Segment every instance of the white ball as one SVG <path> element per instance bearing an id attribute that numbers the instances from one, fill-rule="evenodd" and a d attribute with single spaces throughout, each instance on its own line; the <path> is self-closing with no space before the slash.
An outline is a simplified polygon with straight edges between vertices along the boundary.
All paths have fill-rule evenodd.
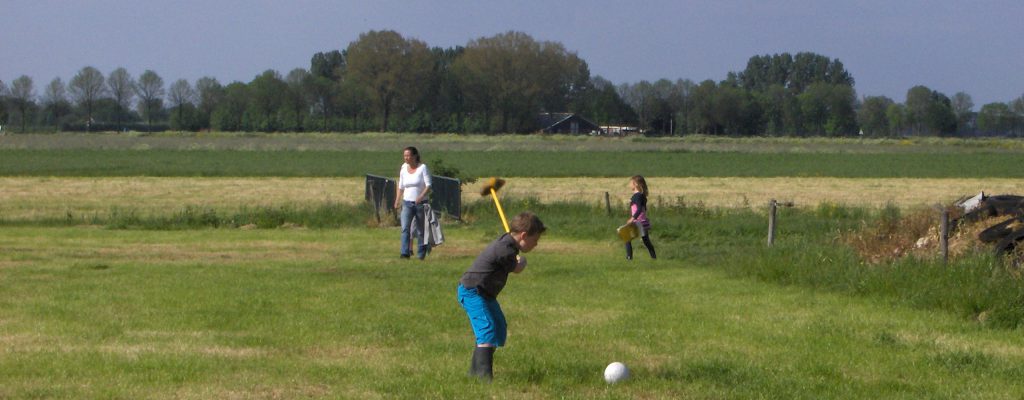
<path id="1" fill-rule="evenodd" d="M 607 366 L 604 372 L 604 378 L 608 384 L 613 384 L 629 378 L 630 374 L 628 369 L 625 364 L 618 362 L 613 362 Z"/>

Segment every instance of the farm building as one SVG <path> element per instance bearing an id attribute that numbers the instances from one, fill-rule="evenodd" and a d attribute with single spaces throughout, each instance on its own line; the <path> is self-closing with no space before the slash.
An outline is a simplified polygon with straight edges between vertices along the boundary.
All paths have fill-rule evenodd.
<path id="1" fill-rule="evenodd" d="M 599 134 L 602 132 L 600 127 L 596 124 L 575 113 L 543 113 L 538 116 L 538 126 L 542 127 L 542 133 L 579 134 Z"/>

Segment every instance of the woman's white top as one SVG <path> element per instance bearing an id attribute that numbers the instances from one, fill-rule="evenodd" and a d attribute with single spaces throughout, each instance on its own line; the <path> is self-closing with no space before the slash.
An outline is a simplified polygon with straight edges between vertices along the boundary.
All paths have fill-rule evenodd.
<path id="1" fill-rule="evenodd" d="M 422 163 L 414 172 L 409 173 L 409 164 L 403 163 L 400 171 L 397 189 L 403 191 L 403 201 L 415 201 L 426 188 L 431 186 L 431 178 L 426 164 Z"/>

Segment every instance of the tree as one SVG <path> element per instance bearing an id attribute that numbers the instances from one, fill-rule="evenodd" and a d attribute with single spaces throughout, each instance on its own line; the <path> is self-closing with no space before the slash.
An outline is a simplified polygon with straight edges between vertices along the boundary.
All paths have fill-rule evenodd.
<path id="1" fill-rule="evenodd" d="M 24 134 L 27 128 L 27 122 L 29 118 L 29 110 L 35 107 L 34 101 L 35 91 L 32 79 L 25 75 L 23 75 L 13 81 L 10 88 L 10 100 L 14 105 L 14 107 L 18 112 L 21 122 L 21 130 Z"/>
<path id="2" fill-rule="evenodd" d="M 1014 113 L 1015 121 L 1014 131 L 1017 136 L 1024 136 L 1024 94 L 1010 102 L 1009 106 L 1012 112 Z"/>
<path id="3" fill-rule="evenodd" d="M 131 102 L 134 96 L 135 88 L 135 84 L 134 80 L 125 68 L 116 68 L 108 77 L 106 81 L 109 93 L 116 103 L 122 109 L 117 113 L 116 122 L 119 130 L 122 128 L 123 114 L 130 110 Z"/>
<path id="4" fill-rule="evenodd" d="M 198 100 L 198 123 L 201 128 L 210 128 L 212 124 L 211 118 L 213 113 L 224 97 L 224 88 L 214 77 L 204 77 L 197 80 L 195 85 L 195 89 Z"/>
<path id="5" fill-rule="evenodd" d="M 914 134 L 948 134 L 956 131 L 956 120 L 949 97 L 920 85 L 908 90 L 906 102 L 907 117 Z"/>
<path id="6" fill-rule="evenodd" d="M 778 85 L 790 90 L 797 94 L 801 93 L 813 83 L 823 83 L 839 85 L 854 86 L 854 79 L 845 69 L 841 62 L 822 55 L 808 52 L 797 53 L 795 57 L 787 53 L 751 57 L 745 70 L 737 75 L 736 81 L 741 87 L 758 92 L 765 90 L 773 85 Z"/>
<path id="7" fill-rule="evenodd" d="M 904 104 L 894 103 L 889 106 L 886 111 L 886 115 L 889 122 L 889 126 L 893 136 L 907 134 L 909 131 L 909 120 L 907 108 Z"/>
<path id="8" fill-rule="evenodd" d="M 722 133 L 729 135 L 751 135 L 759 132 L 764 128 L 760 119 L 761 111 L 757 102 L 753 97 L 750 92 L 733 85 L 719 85 L 712 98 L 712 116 L 715 126 L 720 127 Z"/>
<path id="9" fill-rule="evenodd" d="M 896 103 L 892 100 L 884 96 L 869 96 L 864 99 L 857 116 L 858 123 L 867 136 L 882 136 L 890 134 L 890 121 L 886 113 L 889 107 Z"/>
<path id="10" fill-rule="evenodd" d="M 852 87 L 845 85 L 830 84 L 822 82 L 817 82 L 808 86 L 804 92 L 797 96 L 801 105 L 801 114 L 806 133 L 817 135 L 826 135 L 830 136 L 856 134 L 857 126 L 853 105 L 855 97 Z"/>
<path id="11" fill-rule="evenodd" d="M 6 99 L 8 90 L 6 86 L 2 80 L 0 80 L 0 133 L 2 133 L 3 124 L 4 126 L 7 122 Z"/>
<path id="12" fill-rule="evenodd" d="M 249 89 L 246 84 L 239 82 L 232 82 L 225 87 L 222 101 L 218 102 L 217 106 L 211 116 L 211 124 L 212 128 L 223 131 L 236 131 L 241 130 L 246 127 L 244 119 L 245 114 L 249 101 Z"/>
<path id="13" fill-rule="evenodd" d="M 938 92 L 933 92 L 932 96 L 932 100 L 926 110 L 925 118 L 925 125 L 929 131 L 941 135 L 949 135 L 955 133 L 957 129 L 957 119 L 954 113 L 950 99 L 944 95 Z"/>
<path id="14" fill-rule="evenodd" d="M 1017 117 L 1008 104 L 1004 103 L 990 103 L 983 106 L 979 112 L 977 120 L 978 128 L 981 132 L 992 134 L 1006 134 L 1012 131 L 1017 122 Z"/>
<path id="15" fill-rule="evenodd" d="M 1010 102 L 1010 107 L 1012 111 L 1022 117 L 1024 117 L 1024 94 Z"/>
<path id="16" fill-rule="evenodd" d="M 86 116 L 86 131 L 88 132 L 93 122 L 93 108 L 96 101 L 105 95 L 104 78 L 102 74 L 94 67 L 88 66 L 82 69 L 72 79 L 69 84 L 69 90 L 72 97 L 80 107 L 84 107 Z"/>
<path id="17" fill-rule="evenodd" d="M 539 64 L 535 65 L 539 87 L 540 110 L 548 112 L 561 112 L 570 111 L 570 104 L 575 100 L 585 95 L 590 86 L 590 75 L 589 66 L 574 53 L 567 51 L 562 43 L 545 41 L 539 43 Z"/>
<path id="18" fill-rule="evenodd" d="M 970 95 L 964 92 L 957 92 L 951 99 L 951 104 L 957 123 L 957 131 L 962 133 L 967 132 L 973 129 L 973 122 L 976 114 L 973 111 L 974 104 Z"/>
<path id="19" fill-rule="evenodd" d="M 286 125 L 290 130 L 299 131 L 304 131 L 305 118 L 308 113 L 309 100 L 311 97 L 306 90 L 305 82 L 308 82 L 312 75 L 303 68 L 295 68 L 286 76 L 285 81 L 288 88 L 282 111 L 286 111 L 287 117 L 289 121 Z"/>
<path id="20" fill-rule="evenodd" d="M 48 124 L 60 128 L 64 118 L 71 113 L 71 106 L 67 98 L 66 86 L 58 76 L 52 80 L 46 87 L 43 99 L 44 111 Z"/>
<path id="21" fill-rule="evenodd" d="M 424 77 L 431 72 L 431 58 L 429 50 L 424 42 L 413 39 L 405 39 L 398 32 L 388 30 L 384 31 L 371 31 L 360 35 L 359 39 L 349 44 L 346 51 L 348 75 L 356 85 L 362 87 L 376 106 L 377 112 L 381 120 L 381 130 L 387 132 L 390 116 L 396 107 L 416 103 L 427 87 L 429 81 Z"/>
<path id="22" fill-rule="evenodd" d="M 266 70 L 255 78 L 249 84 L 249 100 L 246 114 L 249 118 L 249 124 L 252 129 L 268 132 L 273 132 L 280 129 L 280 122 L 277 117 L 277 113 L 283 106 L 288 90 L 287 84 L 283 80 L 278 72 L 274 70 Z"/>
<path id="23" fill-rule="evenodd" d="M 155 72 L 151 70 L 146 70 L 139 78 L 136 88 L 136 93 L 140 99 L 139 104 L 140 113 L 146 118 L 147 124 L 151 131 L 154 119 L 163 108 L 162 99 L 165 94 L 164 83 L 163 79 Z"/>
<path id="24" fill-rule="evenodd" d="M 924 134 L 924 125 L 925 115 L 931 99 L 932 90 L 922 85 L 917 85 L 908 90 L 905 102 L 907 117 L 907 121 L 910 125 L 912 134 Z"/>
<path id="25" fill-rule="evenodd" d="M 595 76 L 591 81 L 592 87 L 589 94 L 582 101 L 583 105 L 579 112 L 600 125 L 629 125 L 637 123 L 637 116 L 633 109 L 623 100 L 613 83 L 599 76 Z"/>
<path id="26" fill-rule="evenodd" d="M 753 93 L 760 105 L 765 132 L 769 135 L 782 135 L 799 132 L 801 123 L 800 118 L 800 104 L 795 95 L 780 84 L 772 84 L 761 91 Z"/>
<path id="27" fill-rule="evenodd" d="M 346 59 L 345 55 L 337 50 L 334 50 L 326 53 L 318 52 L 311 59 L 309 73 L 314 76 L 326 78 L 335 82 L 339 82 L 345 74 L 346 68 Z"/>
<path id="28" fill-rule="evenodd" d="M 483 113 L 488 126 L 491 113 L 496 114 L 500 117 L 499 130 L 503 132 L 520 132 L 535 128 L 537 113 L 543 111 L 564 111 L 574 84 L 584 81 L 582 63 L 576 55 L 566 51 L 561 44 L 552 42 L 538 42 L 525 33 L 510 31 L 492 37 L 476 39 L 470 42 L 453 67 L 459 86 L 474 110 Z"/>
<path id="29" fill-rule="evenodd" d="M 700 134 L 719 134 L 723 133 L 723 127 L 719 125 L 715 113 L 715 98 L 718 88 L 716 83 L 711 80 L 706 80 L 695 86 L 690 96 L 691 102 L 688 119 L 688 131 Z"/>
<path id="30" fill-rule="evenodd" d="M 638 128 L 644 131 L 649 130 L 649 122 L 653 113 L 653 104 L 656 98 L 653 84 L 645 80 L 643 80 L 633 85 L 628 84 L 623 84 L 619 86 L 618 92 L 621 97 L 636 113 L 638 120 Z"/>
<path id="31" fill-rule="evenodd" d="M 328 131 L 328 122 L 334 112 L 335 100 L 340 86 L 329 78 L 311 74 L 304 83 L 305 91 L 309 94 L 312 105 L 313 111 L 321 116 L 321 131 L 324 132 Z"/>
<path id="32" fill-rule="evenodd" d="M 189 130 L 194 129 L 197 124 L 192 115 L 195 111 L 195 93 L 188 81 L 184 79 L 179 79 L 171 84 L 168 94 L 168 98 L 174 111 L 176 116 L 171 124 L 172 129 L 183 130 Z M 185 117 L 187 113 L 189 118 Z"/>
<path id="33" fill-rule="evenodd" d="M 464 117 L 466 112 L 465 97 L 458 84 L 454 69 L 454 64 L 464 51 L 464 47 L 444 48 L 435 47 L 431 49 L 433 67 L 431 83 L 428 87 L 426 95 L 422 96 L 417 107 L 422 118 L 417 118 L 410 122 L 410 128 L 423 131 L 444 132 L 464 132 Z"/>

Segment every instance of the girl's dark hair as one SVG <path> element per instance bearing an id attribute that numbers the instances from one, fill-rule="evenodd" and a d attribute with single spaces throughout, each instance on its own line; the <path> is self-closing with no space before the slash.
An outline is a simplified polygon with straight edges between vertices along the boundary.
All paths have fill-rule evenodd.
<path id="1" fill-rule="evenodd" d="M 514 217 L 510 225 L 510 232 L 524 232 L 529 236 L 540 234 L 545 232 L 546 228 L 541 220 L 536 215 L 529 211 L 523 212 Z"/>
<path id="2" fill-rule="evenodd" d="M 413 146 L 410 146 L 405 148 L 404 147 L 403 151 L 409 151 L 415 158 L 417 163 L 420 163 L 421 161 L 419 152 L 417 148 Z"/>
<path id="3" fill-rule="evenodd" d="M 636 175 L 631 177 L 631 181 L 636 182 L 641 192 L 644 196 L 648 196 L 649 193 L 647 184 L 644 177 L 640 175 Z"/>

